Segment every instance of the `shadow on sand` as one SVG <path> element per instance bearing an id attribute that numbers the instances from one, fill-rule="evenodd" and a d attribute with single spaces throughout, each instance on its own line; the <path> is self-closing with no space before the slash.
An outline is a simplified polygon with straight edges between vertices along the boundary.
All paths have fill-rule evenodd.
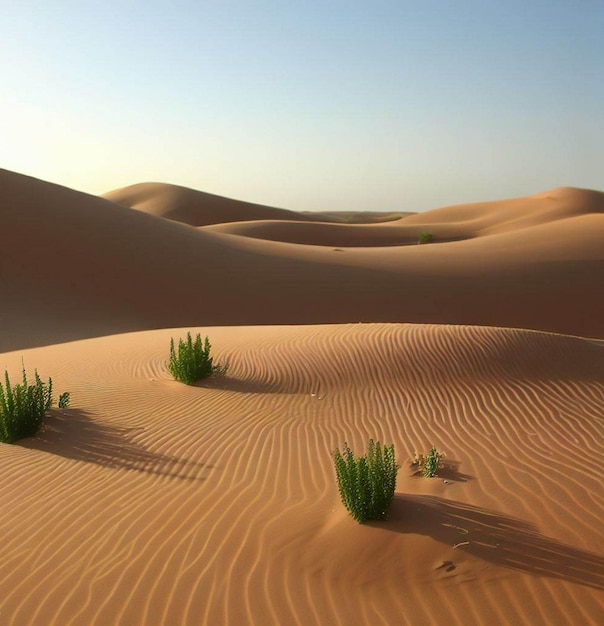
<path id="1" fill-rule="evenodd" d="M 604 556 L 576 548 L 540 534 L 532 524 L 491 511 L 433 496 L 395 495 L 389 514 L 389 520 L 381 523 L 381 527 L 387 527 L 394 532 L 422 534 L 496 565 L 510 568 L 538 576 L 545 576 L 583 585 L 604 591 Z"/>
<path id="2" fill-rule="evenodd" d="M 452 482 L 460 482 L 464 483 L 475 478 L 473 476 L 460 472 L 459 468 L 461 461 L 452 460 L 442 461 L 442 466 L 437 470 L 436 478 L 443 479 Z M 413 478 L 424 478 L 422 471 L 412 464 L 411 469 L 415 471 L 412 475 Z"/>
<path id="3" fill-rule="evenodd" d="M 277 383 L 271 384 L 262 381 L 238 379 L 230 376 L 228 375 L 215 377 L 199 380 L 191 386 L 195 387 L 209 389 L 221 390 L 238 393 L 255 394 L 269 394 L 282 393 Z"/>
<path id="4" fill-rule="evenodd" d="M 229 374 L 223 376 L 219 376 L 203 379 L 193 384 L 192 387 L 224 391 L 247 394 L 283 395 L 296 395 L 313 394 L 318 395 L 320 388 L 319 384 L 311 385 L 302 381 L 296 381 L 293 376 L 289 381 L 286 377 L 271 380 L 249 379 L 242 379 L 233 377 Z"/>
<path id="5" fill-rule="evenodd" d="M 213 467 L 203 463 L 150 451 L 135 440 L 135 435 L 141 431 L 135 428 L 121 428 L 97 422 L 89 413 L 76 409 L 55 409 L 49 413 L 43 424 L 42 428 L 35 438 L 22 440 L 18 445 L 79 461 L 95 464 L 114 469 L 127 470 L 192 481 L 204 480 L 200 472 Z"/>

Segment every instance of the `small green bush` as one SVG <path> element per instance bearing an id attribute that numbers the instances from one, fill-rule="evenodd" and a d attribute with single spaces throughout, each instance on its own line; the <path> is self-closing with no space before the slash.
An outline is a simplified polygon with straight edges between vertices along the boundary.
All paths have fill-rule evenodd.
<path id="1" fill-rule="evenodd" d="M 59 396 L 58 403 L 58 407 L 61 408 L 66 408 L 69 406 L 70 402 L 70 393 L 68 392 L 64 392 Z"/>
<path id="2" fill-rule="evenodd" d="M 419 244 L 427 244 L 432 242 L 434 238 L 432 233 L 430 232 L 425 231 L 420 234 L 418 241 Z"/>
<path id="3" fill-rule="evenodd" d="M 22 382 L 12 386 L 7 370 L 5 373 L 5 384 L 0 383 L 0 442 L 11 443 L 23 438 L 32 436 L 37 433 L 46 412 L 51 406 L 53 402 L 52 393 L 52 378 L 46 384 L 41 380 L 36 369 L 34 376 L 34 384 L 28 384 L 24 366 L 22 372 Z"/>
<path id="4" fill-rule="evenodd" d="M 423 454 L 416 454 L 415 458 L 412 462 L 412 465 L 416 466 L 422 473 L 426 477 L 431 478 L 435 476 L 438 469 L 442 467 L 442 459 L 444 455 L 443 453 L 438 451 L 433 445 L 429 452 L 425 457 Z"/>
<path id="5" fill-rule="evenodd" d="M 346 443 L 342 452 L 337 448 L 333 454 L 336 474 L 340 495 L 343 503 L 355 521 L 361 524 L 368 520 L 379 520 L 384 519 L 394 495 L 398 467 L 395 460 L 394 445 L 384 446 L 369 439 L 367 455 L 356 458 Z"/>
<path id="6" fill-rule="evenodd" d="M 190 333 L 187 333 L 187 340 L 179 339 L 178 349 L 175 348 L 174 338 L 171 339 L 170 348 L 170 359 L 168 365 L 168 369 L 175 379 L 186 384 L 191 385 L 197 381 L 215 375 L 224 375 L 227 370 L 227 365 L 213 365 L 213 359 L 210 355 L 211 346 L 207 336 L 202 345 L 201 335 L 197 334 L 195 341 L 192 340 Z"/>

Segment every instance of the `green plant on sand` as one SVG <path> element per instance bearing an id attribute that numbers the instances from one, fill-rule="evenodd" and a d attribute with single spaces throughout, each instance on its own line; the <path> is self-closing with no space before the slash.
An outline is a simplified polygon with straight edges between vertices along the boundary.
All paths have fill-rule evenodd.
<path id="1" fill-rule="evenodd" d="M 0 442 L 11 443 L 20 439 L 35 435 L 39 429 L 46 412 L 53 405 L 52 388 L 52 378 L 45 383 L 40 378 L 36 369 L 34 373 L 34 384 L 28 384 L 25 368 L 23 365 L 22 372 L 22 382 L 12 386 L 10 380 L 8 372 L 5 370 L 4 385 L 0 381 Z M 65 397 L 65 392 L 60 398 Z"/>
<path id="2" fill-rule="evenodd" d="M 442 467 L 442 459 L 445 453 L 439 452 L 433 445 L 427 455 L 420 454 L 416 454 L 411 464 L 419 469 L 425 477 L 431 478 L 435 476 L 438 469 Z"/>
<path id="3" fill-rule="evenodd" d="M 425 244 L 430 243 L 432 242 L 434 238 L 432 233 L 427 231 L 424 231 L 419 235 L 418 244 Z"/>
<path id="4" fill-rule="evenodd" d="M 398 466 L 395 460 L 394 445 L 382 447 L 380 443 L 369 438 L 367 454 L 356 458 L 350 448 L 345 443 L 342 452 L 337 448 L 333 454 L 335 468 L 339 491 L 343 504 L 355 521 L 361 524 L 368 520 L 379 520 L 384 519 L 394 495 Z"/>
<path id="5" fill-rule="evenodd" d="M 207 336 L 203 342 L 199 333 L 194 342 L 191 337 L 191 333 L 187 333 L 187 340 L 179 339 L 177 349 L 173 338 L 170 343 L 170 359 L 168 365 L 168 369 L 175 379 L 191 386 L 197 381 L 212 376 L 227 374 L 227 365 L 214 364 L 210 352 L 211 346 Z"/>
<path id="6" fill-rule="evenodd" d="M 66 408 L 69 406 L 70 402 L 70 394 L 69 392 L 65 392 L 61 394 L 60 395 L 58 401 L 58 407 L 61 408 Z"/>

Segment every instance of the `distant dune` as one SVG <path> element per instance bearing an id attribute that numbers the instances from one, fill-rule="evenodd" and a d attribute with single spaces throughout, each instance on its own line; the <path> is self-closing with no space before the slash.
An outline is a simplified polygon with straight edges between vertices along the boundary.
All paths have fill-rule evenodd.
<path id="1" fill-rule="evenodd" d="M 604 193 L 565 187 L 524 198 L 446 207 L 417 215 L 304 213 L 269 208 L 159 183 L 137 185 L 96 197 L 0 169 L 0 273 L 0 371 L 17 381 L 22 367 L 53 379 L 55 392 L 71 392 L 71 408 L 51 410 L 37 436 L 0 446 L 3 551 L 0 566 L 0 622 L 9 626 L 67 625 L 200 626 L 423 624 L 566 626 L 571 623 L 599 626 L 604 610 L 604 411 Z M 345 512 L 338 495 L 331 453 L 346 442 L 361 454 L 369 437 L 394 444 L 400 466 L 395 496 L 386 521 L 359 526 Z M 227 375 L 188 386 L 175 382 L 166 371 L 170 341 L 189 331 L 209 336 L 216 361 L 229 364 Z M 446 453 L 444 466 L 432 480 L 417 476 L 408 463 L 415 452 L 427 452 L 432 444 Z M 431 233 L 434 242 L 418 246 L 422 233 Z"/>
<path id="2" fill-rule="evenodd" d="M 168 219 L 194 226 L 202 226 L 252 220 L 315 221 L 342 223 L 369 223 L 398 219 L 412 213 L 327 211 L 315 212 L 298 212 L 251 203 L 224 197 L 180 186 L 162 183 L 140 183 L 108 192 L 103 197 L 118 204 Z"/>
<path id="3" fill-rule="evenodd" d="M 157 216 L 194 226 L 202 226 L 210 224 L 256 219 L 301 220 L 314 218 L 300 213 L 236 200 L 179 186 L 162 183 L 140 183 L 106 193 L 103 197 L 113 202 Z"/>
<path id="4" fill-rule="evenodd" d="M 595 191 L 572 188 L 560 188 L 536 196 L 500 201 L 446 207 L 419 214 L 406 214 L 399 219 L 371 225 L 348 225 L 340 224 L 300 223 L 260 220 L 216 224 L 207 228 L 218 232 L 234 234 L 262 239 L 298 243 L 360 247 L 400 245 L 417 243 L 421 232 L 428 232 L 433 235 L 434 244 L 516 232 L 520 237 L 525 230 L 530 235 L 547 237 L 547 232 L 530 230 L 537 227 L 551 227 L 555 223 L 590 230 L 593 226 L 602 237 L 602 216 L 604 212 L 604 193 Z"/>
<path id="5" fill-rule="evenodd" d="M 271 221 L 233 224 L 230 235 L 227 227 L 198 228 L 130 209 L 110 201 L 14 173 L 0 171 L 0 227 L 3 233 L 2 262 L 4 293 L 0 306 L 0 319 L 5 330 L 0 347 L 5 350 L 128 331 L 194 325 L 289 324 L 367 322 L 403 322 L 469 324 L 527 328 L 604 338 L 604 234 L 603 193 L 565 189 L 540 197 L 443 209 L 383 224 L 357 225 Z M 430 228 L 436 243 L 415 246 L 419 234 Z"/>

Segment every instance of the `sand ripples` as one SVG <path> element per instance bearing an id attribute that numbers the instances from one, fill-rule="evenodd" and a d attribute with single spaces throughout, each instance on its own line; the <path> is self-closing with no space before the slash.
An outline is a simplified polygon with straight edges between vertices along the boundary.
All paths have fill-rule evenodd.
<path id="1" fill-rule="evenodd" d="M 218 360 L 231 362 L 228 376 L 189 388 L 172 381 L 163 368 L 169 331 L 155 331 L 28 351 L 26 361 L 61 366 L 61 384 L 72 391 L 73 408 L 53 414 L 40 437 L 16 447 L 1 447 L 3 513 L 0 530 L 7 540 L 0 569 L 2 617 L 7 624 L 75 624 L 308 624 L 425 623 L 476 624 L 489 622 L 563 624 L 566 615 L 581 615 L 585 622 L 602 610 L 604 536 L 600 526 L 604 507 L 601 486 L 604 422 L 604 350 L 600 345 L 572 337 L 490 328 L 399 325 L 346 325 L 211 330 Z M 394 443 L 402 466 L 390 520 L 380 525 L 356 526 L 339 504 L 330 453 L 345 441 L 360 451 L 369 436 Z M 432 443 L 447 452 L 448 466 L 439 479 L 415 478 L 405 459 Z M 6 359 L 18 366 L 20 354 Z"/>

